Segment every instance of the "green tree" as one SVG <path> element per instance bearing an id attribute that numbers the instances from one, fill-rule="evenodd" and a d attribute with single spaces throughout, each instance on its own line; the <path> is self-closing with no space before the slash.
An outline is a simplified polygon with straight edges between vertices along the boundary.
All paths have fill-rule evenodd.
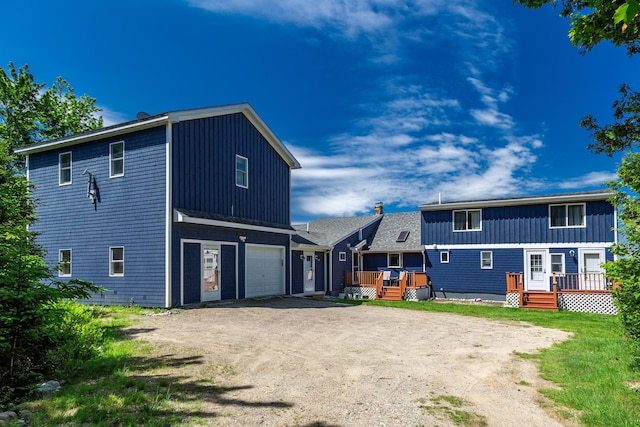
<path id="1" fill-rule="evenodd" d="M 587 147 L 593 151 L 611 156 L 620 152 L 623 156 L 617 170 L 618 180 L 607 183 L 614 193 L 612 201 L 619 210 L 619 231 L 622 238 L 612 249 L 618 260 L 604 264 L 607 275 L 617 283 L 614 293 L 620 319 L 636 360 L 640 363 L 640 152 L 640 94 L 624 84 L 620 87 L 621 98 L 613 104 L 613 123 L 600 125 L 593 116 L 585 116 L 580 125 L 590 131 L 595 142 Z M 610 41 L 615 46 L 624 46 L 630 56 L 640 52 L 640 20 L 638 16 L 640 5 L 637 0 L 561 0 L 562 11 L 560 15 L 571 19 L 570 39 L 584 53 L 603 41 Z M 538 7 L 548 3 L 559 4 L 554 0 L 515 0 L 526 7 Z"/>
<path id="2" fill-rule="evenodd" d="M 35 221 L 35 204 L 23 169 L 13 150 L 17 147 L 46 139 L 60 137 L 101 126 L 102 120 L 93 115 L 98 109 L 94 106 L 95 100 L 86 96 L 76 98 L 67 82 L 58 78 L 50 89 L 35 82 L 26 65 L 18 70 L 9 63 L 9 75 L 0 68 L 0 404 L 24 393 L 32 383 L 56 369 L 54 355 L 56 346 L 67 346 L 71 344 L 61 331 L 60 322 L 64 317 L 60 302 L 67 299 L 88 298 L 91 291 L 100 291 L 99 287 L 77 280 L 55 281 L 53 272 L 43 259 L 43 250 L 36 244 L 36 234 L 27 227 Z"/>
<path id="3" fill-rule="evenodd" d="M 102 118 L 96 114 L 101 110 L 95 104 L 95 99 L 85 95 L 77 97 L 67 81 L 58 77 L 48 89 L 45 84 L 36 83 L 26 64 L 17 70 L 13 63 L 9 63 L 8 72 L 0 67 L 0 140 L 7 141 L 12 149 L 36 142 L 68 136 L 83 131 L 95 129 L 102 127 Z"/>
<path id="4" fill-rule="evenodd" d="M 577 47 L 581 53 L 586 53 L 602 41 L 610 41 L 615 47 L 624 46 L 630 56 L 640 52 L 640 26 L 636 15 L 640 10 L 637 0 L 514 0 L 514 2 L 530 8 L 539 8 L 546 4 L 551 4 L 555 7 L 560 7 L 560 16 L 570 19 L 570 25 L 569 36 L 573 45 Z"/>

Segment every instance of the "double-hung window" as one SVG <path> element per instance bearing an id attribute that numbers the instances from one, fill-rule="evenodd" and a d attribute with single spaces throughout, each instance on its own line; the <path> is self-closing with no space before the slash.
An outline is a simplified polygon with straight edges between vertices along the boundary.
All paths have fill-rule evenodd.
<path id="1" fill-rule="evenodd" d="M 560 274 L 564 274 L 565 272 L 565 268 L 564 255 L 565 254 L 562 253 L 558 254 L 552 254 L 550 255 L 551 259 L 551 272 L 553 273 Z"/>
<path id="2" fill-rule="evenodd" d="M 70 277 L 72 274 L 72 249 L 61 249 L 59 252 L 59 258 L 58 277 Z"/>
<path id="3" fill-rule="evenodd" d="M 72 152 L 66 152 L 59 154 L 59 185 L 68 185 L 72 183 Z"/>
<path id="4" fill-rule="evenodd" d="M 585 227 L 585 206 L 584 202 L 579 204 L 549 205 L 550 228 L 577 227 Z"/>
<path id="5" fill-rule="evenodd" d="M 109 152 L 110 156 L 110 178 L 124 176 L 124 141 L 119 142 L 115 142 L 110 144 Z"/>
<path id="6" fill-rule="evenodd" d="M 110 265 L 109 276 L 113 277 L 124 276 L 124 247 L 110 247 Z"/>
<path id="7" fill-rule="evenodd" d="M 236 186 L 244 188 L 248 188 L 248 159 L 245 157 L 236 154 Z"/>
<path id="8" fill-rule="evenodd" d="M 481 269 L 493 269 L 492 251 L 481 251 L 480 255 L 481 263 Z"/>
<path id="9" fill-rule="evenodd" d="M 454 231 L 476 231 L 481 230 L 481 210 L 462 210 L 453 212 L 453 223 Z"/>

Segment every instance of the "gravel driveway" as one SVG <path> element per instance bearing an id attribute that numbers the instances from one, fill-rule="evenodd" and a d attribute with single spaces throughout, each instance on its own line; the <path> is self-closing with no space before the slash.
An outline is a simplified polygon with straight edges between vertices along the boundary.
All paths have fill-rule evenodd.
<path id="1" fill-rule="evenodd" d="M 299 298 L 276 298 L 259 301 L 251 300 L 194 309 L 178 310 L 168 315 L 147 316 L 129 330 L 129 335 L 152 344 L 152 355 L 165 361 L 154 375 L 168 375 L 174 381 L 201 385 L 195 398 L 199 414 L 205 417 L 210 425 L 231 426 L 457 426 L 557 426 L 562 425 L 544 407 L 544 401 L 537 389 L 552 386 L 540 379 L 534 363 L 516 356 L 514 352 L 530 353 L 568 338 L 568 333 L 521 323 L 484 320 L 479 318 L 363 305 L 358 306 Z M 176 395 L 175 400 L 186 399 L 185 395 Z M 186 418 L 192 406 L 185 406 Z"/>

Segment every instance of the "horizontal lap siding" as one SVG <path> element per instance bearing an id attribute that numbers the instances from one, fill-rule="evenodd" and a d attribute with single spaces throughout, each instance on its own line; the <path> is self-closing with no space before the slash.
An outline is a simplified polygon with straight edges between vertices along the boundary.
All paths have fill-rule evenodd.
<path id="1" fill-rule="evenodd" d="M 482 208 L 482 231 L 453 232 L 453 210 L 422 212 L 422 240 L 424 244 L 429 245 L 438 244 L 443 245 L 466 244 L 498 244 L 555 243 L 574 242 L 578 243 L 599 242 L 613 242 L 614 236 L 612 229 L 614 225 L 614 207 L 606 201 L 586 203 L 586 227 L 574 228 L 549 228 L 549 208 L 547 204 L 539 205 L 489 208 Z"/>
<path id="2" fill-rule="evenodd" d="M 173 126 L 173 182 L 174 208 L 192 210 L 224 215 L 231 215 L 243 218 L 285 225 L 290 224 L 290 170 L 288 165 L 260 133 L 242 113 L 179 122 Z M 248 158 L 248 189 L 237 187 L 235 183 L 235 168 L 236 154 Z"/>
<path id="3" fill-rule="evenodd" d="M 58 262 L 58 249 L 72 249 L 72 277 L 92 282 L 107 289 L 105 293 L 96 295 L 92 302 L 108 304 L 137 304 L 145 306 L 165 306 L 165 199 L 165 127 L 160 127 L 115 138 L 30 155 L 30 181 L 35 184 L 34 196 L 41 201 L 36 211 L 39 218 L 32 229 L 40 234 L 37 241 L 49 252 L 45 260 L 52 266 Z M 125 141 L 125 176 L 109 179 L 109 143 Z M 109 277 L 109 246 L 121 246 L 125 248 L 124 277 Z M 72 151 L 72 185 L 58 186 L 58 153 Z M 96 209 L 87 197 L 87 176 L 81 174 L 87 168 L 95 177 L 99 198 Z"/>
<path id="4" fill-rule="evenodd" d="M 517 249 L 457 249 L 449 251 L 449 263 L 440 264 L 440 252 L 436 250 L 427 250 L 427 270 L 434 290 L 438 291 L 442 288 L 446 292 L 506 294 L 506 285 L 505 272 L 518 272 L 523 271 L 523 249 Z M 493 252 L 493 269 L 480 269 L 480 253 L 484 250 Z"/>

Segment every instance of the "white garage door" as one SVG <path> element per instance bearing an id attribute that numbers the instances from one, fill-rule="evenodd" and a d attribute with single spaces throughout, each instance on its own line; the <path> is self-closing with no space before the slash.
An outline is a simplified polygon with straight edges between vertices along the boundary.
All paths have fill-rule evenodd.
<path id="1" fill-rule="evenodd" d="M 246 284 L 245 297 L 248 298 L 264 296 L 279 295 L 284 294 L 284 248 L 279 247 L 257 246 L 247 246 L 246 253 Z"/>

